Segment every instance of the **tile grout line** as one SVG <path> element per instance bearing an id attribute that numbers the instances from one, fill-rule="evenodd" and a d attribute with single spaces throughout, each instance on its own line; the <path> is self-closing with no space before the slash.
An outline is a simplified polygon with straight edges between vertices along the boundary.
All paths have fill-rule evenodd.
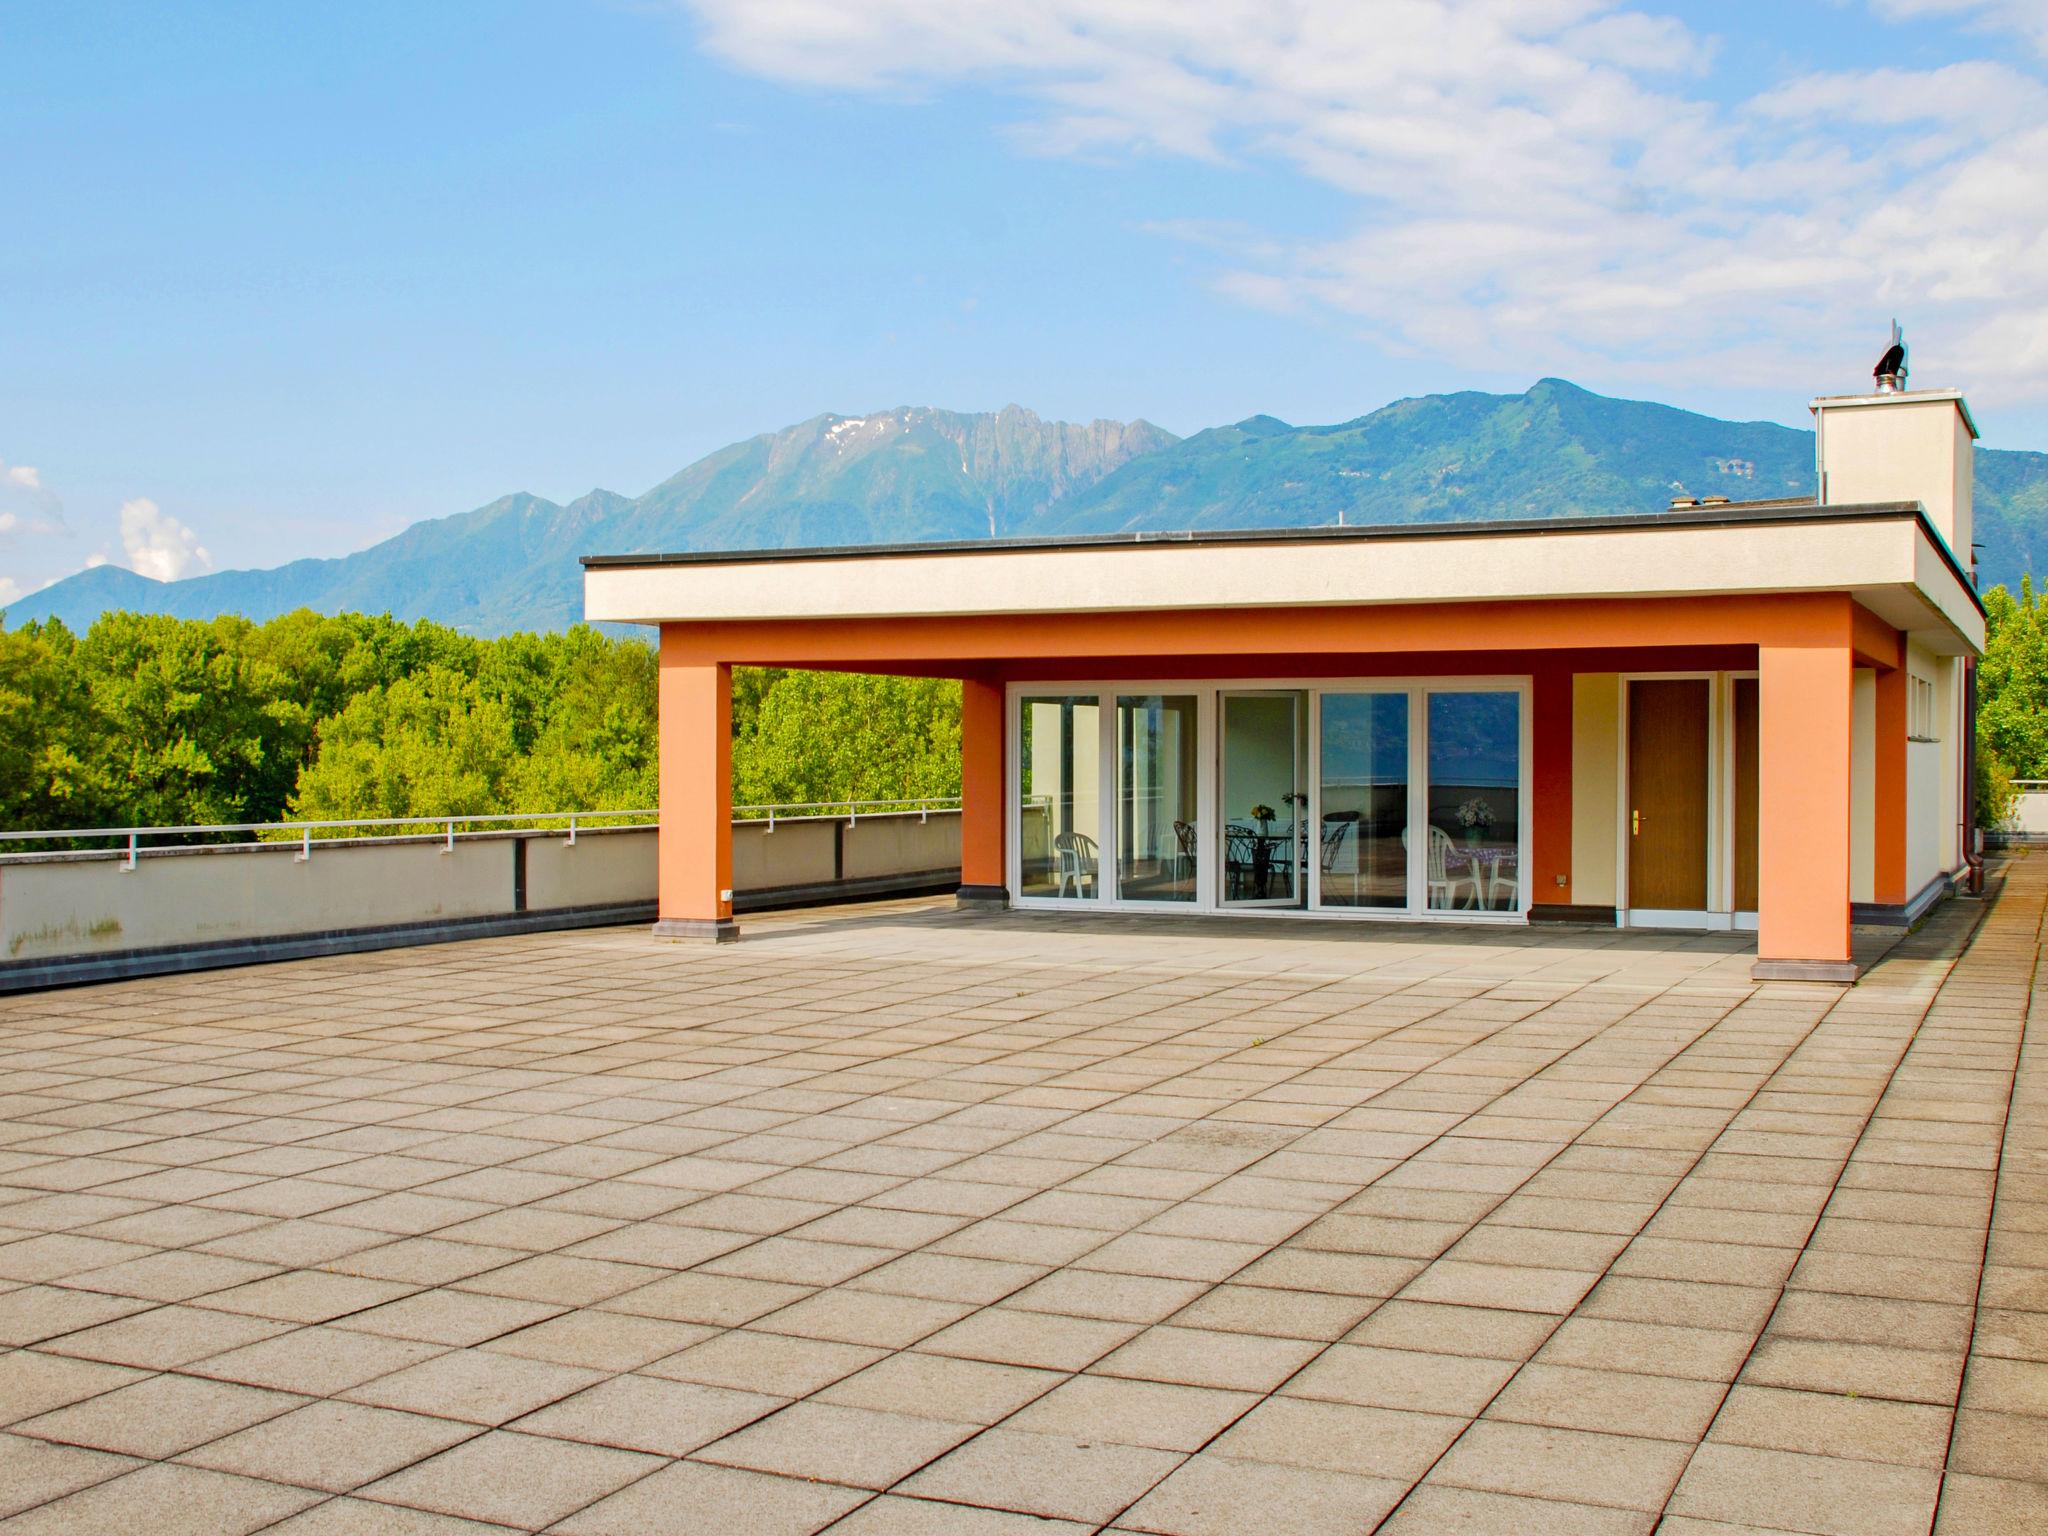
<path id="1" fill-rule="evenodd" d="M 2012 1073 L 1999 1122 L 1998 1155 L 1994 1163 L 1991 1193 L 1977 1275 L 1969 1309 L 1970 1325 L 1947 1435 L 1928 1530 L 1934 1532 L 1951 1475 L 1956 1436 L 1970 1382 L 1971 1365 L 1978 1357 L 1976 1346 L 1977 1325 L 1981 1315 L 1985 1276 L 2005 1183 L 2005 1160 L 2014 1099 L 2019 1092 L 2023 1065 L 2028 1059 L 2028 1047 L 2040 977 L 2044 935 L 2048 933 L 2048 901 L 2044 901 L 2036 914 L 2027 979 L 2026 999 L 2021 1009 L 2013 1054 Z M 2002 880 L 1998 899 L 2002 900 L 2007 888 Z"/>

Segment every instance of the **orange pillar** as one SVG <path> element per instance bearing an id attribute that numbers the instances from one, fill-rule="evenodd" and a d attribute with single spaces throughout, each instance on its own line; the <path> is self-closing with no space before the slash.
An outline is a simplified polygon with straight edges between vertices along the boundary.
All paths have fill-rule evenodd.
<path id="1" fill-rule="evenodd" d="M 1903 906 L 1911 893 L 1907 890 L 1907 791 L 1908 671 L 1902 666 L 1875 674 L 1875 730 L 1873 899 L 1877 904 Z"/>
<path id="2" fill-rule="evenodd" d="M 1008 897 L 1005 849 L 1006 798 L 1005 731 L 1005 691 L 1001 682 L 969 677 L 962 683 L 962 869 L 958 900 L 971 905 L 1007 905 Z"/>
<path id="3" fill-rule="evenodd" d="M 1567 670 L 1549 667 L 1533 674 L 1531 787 L 1533 793 L 1529 899 L 1534 907 L 1569 904 L 1573 814 L 1573 675 Z"/>
<path id="4" fill-rule="evenodd" d="M 1759 928 L 1755 979 L 1851 981 L 1857 972 L 1850 958 L 1851 766 L 1852 652 L 1846 644 L 1765 645 L 1759 648 Z"/>
<path id="5" fill-rule="evenodd" d="M 682 655 L 678 630 L 664 625 L 658 688 L 660 830 L 658 856 L 658 918 L 653 931 L 660 938 L 723 942 L 739 936 L 732 915 L 731 742 L 731 671 L 729 665 L 688 660 Z"/>

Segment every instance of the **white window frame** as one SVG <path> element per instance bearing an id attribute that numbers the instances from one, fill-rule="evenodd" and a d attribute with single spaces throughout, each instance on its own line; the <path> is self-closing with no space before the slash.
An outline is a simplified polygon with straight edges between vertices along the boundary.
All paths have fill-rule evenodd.
<path id="1" fill-rule="evenodd" d="M 1533 686 L 1531 676 L 1488 674 L 1342 678 L 1038 679 L 1009 682 L 1005 689 L 1005 861 L 1012 908 L 1074 913 L 1105 912 L 1352 921 L 1527 925 L 1533 894 Z M 1319 844 L 1309 852 L 1306 903 L 1300 907 L 1225 906 L 1222 901 L 1222 873 L 1213 846 L 1219 800 L 1220 694 L 1227 692 L 1301 692 L 1304 696 L 1307 813 L 1311 828 L 1321 828 L 1321 704 L 1324 694 L 1405 693 L 1409 696 L 1409 770 L 1410 826 L 1427 821 L 1427 709 L 1432 693 L 1509 692 L 1518 696 L 1518 789 L 1519 907 L 1507 912 L 1435 911 L 1426 908 L 1426 860 L 1410 857 L 1407 909 L 1322 906 Z M 1196 899 L 1192 902 L 1124 899 L 1118 890 L 1116 709 L 1119 696 L 1194 696 L 1197 700 L 1197 825 L 1204 830 L 1197 846 Z M 1099 778 L 1098 896 L 1091 898 L 1022 895 L 1020 704 L 1027 697 L 1092 698 L 1098 702 Z"/>

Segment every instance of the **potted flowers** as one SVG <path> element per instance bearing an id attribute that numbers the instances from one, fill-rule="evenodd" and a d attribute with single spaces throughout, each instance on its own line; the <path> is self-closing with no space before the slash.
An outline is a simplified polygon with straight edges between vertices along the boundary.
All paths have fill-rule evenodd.
<path id="1" fill-rule="evenodd" d="M 1465 830 L 1468 843 L 1476 845 L 1483 841 L 1487 832 L 1493 825 L 1496 818 L 1494 810 L 1484 797 L 1473 796 L 1456 807 L 1455 816 Z"/>

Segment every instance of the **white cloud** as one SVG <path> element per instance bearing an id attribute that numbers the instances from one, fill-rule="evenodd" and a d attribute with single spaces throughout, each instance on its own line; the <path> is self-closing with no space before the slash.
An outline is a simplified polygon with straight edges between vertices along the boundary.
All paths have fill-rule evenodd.
<path id="1" fill-rule="evenodd" d="M 2010 31 L 2031 40 L 2044 54 L 2048 54 L 2048 8 L 2038 0 L 1873 0 L 1873 10 L 1891 20 L 1956 19 L 1984 29 Z"/>
<path id="2" fill-rule="evenodd" d="M 0 459 L 0 534 L 19 533 L 32 535 L 65 533 L 61 503 L 43 482 L 39 470 L 32 466 L 8 463 Z"/>
<path id="3" fill-rule="evenodd" d="M 1350 195 L 1356 212 L 1337 238 L 1286 240 L 1186 221 L 1166 226 L 1221 254 L 1217 290 L 1260 307 L 1321 312 L 1390 349 L 1480 368 L 1667 377 L 1672 366 L 1709 370 L 1719 383 L 1846 385 L 1877 356 L 1894 313 L 1906 324 L 1919 381 L 1964 383 L 1996 397 L 2048 396 L 2048 87 L 2022 63 L 1974 61 L 1936 69 L 1816 73 L 1725 104 L 1705 89 L 1716 45 L 1673 20 L 1612 0 L 869 0 L 686 0 L 701 18 L 708 50 L 768 79 L 905 97 L 961 86 L 1002 92 L 1020 104 L 1015 144 L 1039 155 L 1169 155 L 1235 165 L 1277 164 Z M 2048 22 L 2044 0 L 1873 0 L 1888 16 Z M 1879 26 L 1864 13 L 1843 11 L 1841 26 Z"/>
<path id="4" fill-rule="evenodd" d="M 6 478 L 10 483 L 33 490 L 42 490 L 39 471 L 31 466 L 17 465 L 6 467 Z"/>
<path id="5" fill-rule="evenodd" d="M 23 595 L 23 590 L 14 579 L 4 576 L 0 576 L 0 607 Z"/>
<path id="6" fill-rule="evenodd" d="M 125 501 L 120 508 L 120 534 L 129 567 L 137 573 L 161 581 L 171 581 L 212 569 L 213 559 L 193 531 L 144 497 Z M 87 566 L 104 562 L 96 556 Z"/>
<path id="7" fill-rule="evenodd" d="M 110 563 L 107 554 L 102 551 L 96 551 L 85 559 L 83 569 L 93 569 Z"/>

